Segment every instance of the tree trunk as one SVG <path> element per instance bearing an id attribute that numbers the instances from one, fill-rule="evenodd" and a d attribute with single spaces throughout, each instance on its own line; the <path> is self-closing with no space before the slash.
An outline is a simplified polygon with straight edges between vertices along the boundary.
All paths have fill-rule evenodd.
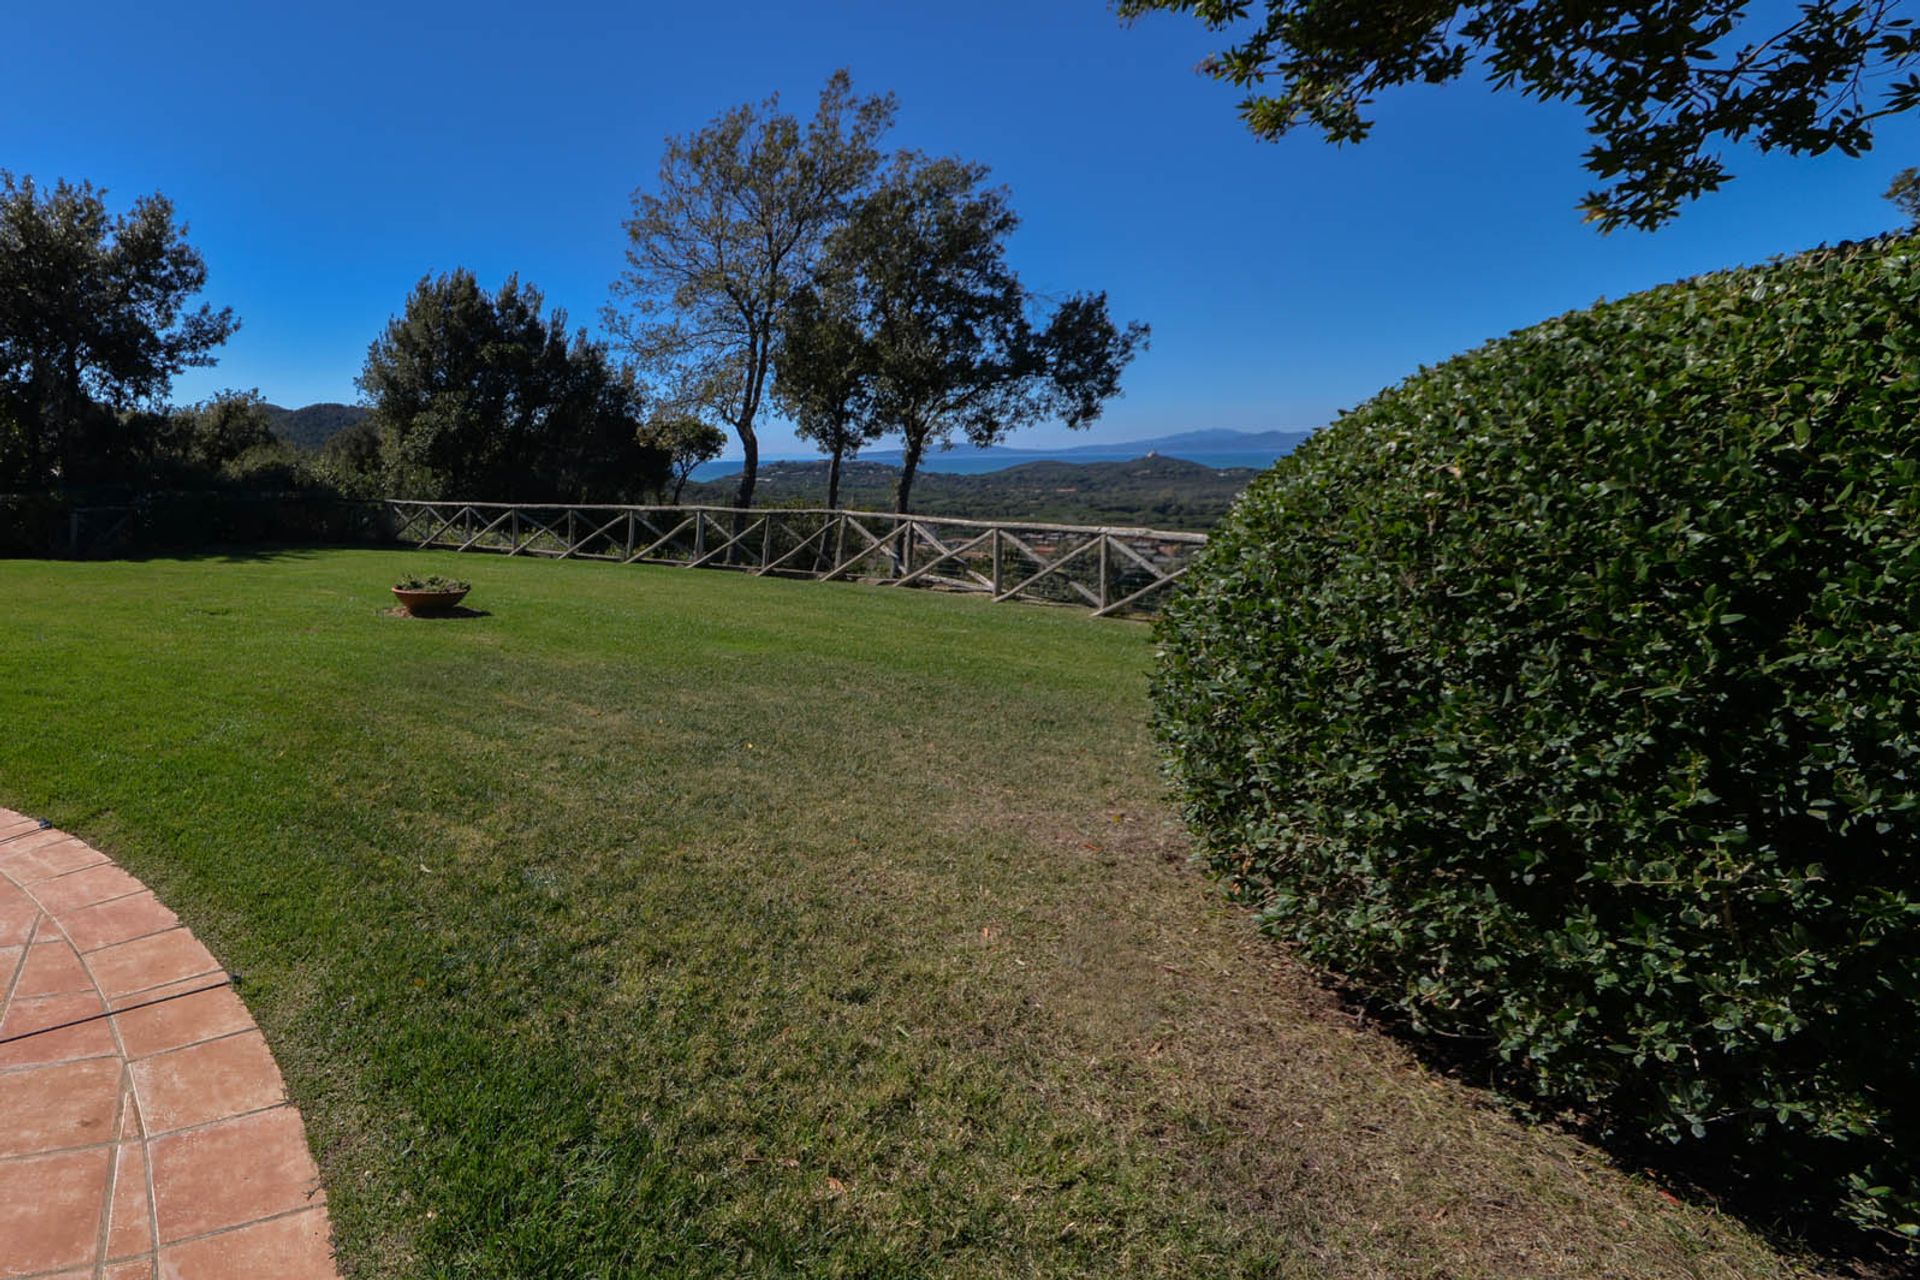
<path id="1" fill-rule="evenodd" d="M 757 477 L 757 463 L 758 459 L 757 436 L 750 424 L 736 428 L 744 450 L 744 462 L 740 480 L 736 491 L 735 506 L 744 509 L 752 506 Z"/>
<path id="2" fill-rule="evenodd" d="M 896 492 L 896 513 L 905 513 L 909 511 L 910 492 L 926 443 L 924 436 L 916 438 L 910 436 L 907 440 L 907 446 L 903 454 L 902 469 Z"/>
<path id="3" fill-rule="evenodd" d="M 691 473 L 691 468 L 677 473 L 672 495 L 672 505 L 680 506 L 682 493 Z"/>
<path id="4" fill-rule="evenodd" d="M 844 446 L 837 446 L 831 451 L 828 477 L 826 506 L 830 509 L 838 509 Z"/>

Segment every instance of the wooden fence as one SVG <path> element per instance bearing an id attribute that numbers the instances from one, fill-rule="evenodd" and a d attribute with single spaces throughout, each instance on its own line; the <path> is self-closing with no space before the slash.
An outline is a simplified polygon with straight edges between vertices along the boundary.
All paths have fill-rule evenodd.
<path id="1" fill-rule="evenodd" d="M 1168 586 L 1182 576 L 1207 539 L 1200 533 L 1020 522 L 996 522 L 846 510 L 435 502 L 388 499 L 397 540 L 423 548 L 732 570 L 826 581 L 850 580 L 987 593 L 997 602 L 1017 599 L 1084 604 L 1098 617 L 1151 612 Z"/>

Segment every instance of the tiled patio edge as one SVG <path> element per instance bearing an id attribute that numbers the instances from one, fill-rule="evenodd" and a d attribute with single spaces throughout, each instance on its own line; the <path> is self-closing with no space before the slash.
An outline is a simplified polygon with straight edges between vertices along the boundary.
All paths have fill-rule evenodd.
<path id="1" fill-rule="evenodd" d="M 86 843 L 22 814 L 0 807 L 0 1280 L 338 1280 L 324 1199 L 298 1111 L 287 1102 L 280 1073 L 258 1029 L 219 963 L 145 886 Z"/>

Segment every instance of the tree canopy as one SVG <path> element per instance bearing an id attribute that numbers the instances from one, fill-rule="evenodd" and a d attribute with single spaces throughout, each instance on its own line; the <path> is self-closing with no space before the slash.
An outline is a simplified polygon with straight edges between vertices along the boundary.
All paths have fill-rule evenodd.
<path id="1" fill-rule="evenodd" d="M 207 281 L 206 267 L 164 195 L 146 195 L 118 216 L 107 213 L 104 189 L 59 180 L 49 189 L 0 169 L 0 489 L 68 485 L 110 477 L 150 443 L 143 436 L 168 396 L 174 374 L 214 363 L 210 353 L 239 327 L 231 309 L 189 305 Z"/>
<path id="2" fill-rule="evenodd" d="M 814 281 L 797 291 L 782 313 L 775 358 L 776 404 L 792 422 L 795 435 L 816 445 L 829 459 L 826 502 L 829 507 L 838 507 L 843 464 L 885 429 L 874 413 L 869 391 L 874 373 L 875 345 L 861 326 L 854 262 L 829 260 Z"/>
<path id="3" fill-rule="evenodd" d="M 692 472 L 701 464 L 718 457 L 725 447 L 726 435 L 721 429 L 694 415 L 670 411 L 647 424 L 642 433 L 642 439 L 666 455 L 672 502 L 678 504 Z"/>
<path id="4" fill-rule="evenodd" d="M 877 141 L 892 123 L 896 108 L 892 95 L 857 97 L 846 71 L 831 76 L 808 123 L 780 109 L 778 97 L 733 108 L 692 134 L 667 140 L 654 189 L 635 191 L 628 231 L 627 268 L 614 286 L 606 322 L 642 363 L 662 398 L 708 412 L 732 426 L 745 455 L 736 504 L 750 507 L 758 463 L 757 425 L 773 363 L 779 315 L 790 295 L 810 278 L 821 244 L 880 163 Z"/>
<path id="5" fill-rule="evenodd" d="M 1883 196 L 1898 208 L 1910 227 L 1920 227 L 1920 169 L 1908 167 L 1895 174 Z"/>
<path id="6" fill-rule="evenodd" d="M 1477 64 L 1495 86 L 1547 101 L 1572 101 L 1584 111 L 1596 141 L 1586 154 L 1587 167 L 1604 181 L 1582 203 L 1588 217 L 1606 231 L 1625 225 L 1651 230 L 1675 217 L 1683 203 L 1720 187 L 1732 174 L 1712 149 L 1717 142 L 1750 140 L 1763 150 L 1856 155 L 1870 149 L 1876 120 L 1920 105 L 1920 78 L 1905 70 L 1920 54 L 1920 38 L 1893 0 L 1806 0 L 1781 24 L 1760 25 L 1740 0 L 1669 0 L 1658 5 L 1607 0 L 1475 0 L 1443 4 L 1424 0 L 1265 0 L 1263 17 L 1253 18 L 1254 0 L 1118 0 L 1117 10 L 1128 19 L 1157 9 L 1191 13 L 1214 31 L 1233 31 L 1235 43 L 1202 65 L 1208 74 L 1249 91 L 1240 113 L 1256 136 L 1273 140 L 1305 125 L 1335 142 L 1359 142 L 1373 127 L 1368 110 L 1378 94 L 1401 85 L 1453 81 Z"/>
<path id="7" fill-rule="evenodd" d="M 960 436 L 975 446 L 988 447 L 1025 425 L 1057 417 L 1071 428 L 1088 427 L 1119 389 L 1119 374 L 1148 337 L 1144 324 L 1115 325 L 1102 293 L 1077 294 L 1051 306 L 1025 287 L 1007 260 L 1007 240 L 1018 223 L 1004 188 L 985 186 L 988 169 L 973 162 L 901 156 L 884 181 L 860 203 L 829 246 L 831 263 L 850 283 L 867 347 L 863 413 L 903 438 L 904 454 L 896 507 L 907 511 L 914 477 L 927 448 Z"/>
<path id="8" fill-rule="evenodd" d="M 251 451 L 274 448 L 278 443 L 271 430 L 271 415 L 258 390 L 228 391 L 172 415 L 171 452 L 204 471 L 213 472 L 226 468 Z"/>
<path id="9" fill-rule="evenodd" d="M 606 348 L 577 329 L 569 339 L 564 309 L 545 314 L 541 291 L 512 277 L 491 296 L 481 289 L 471 271 L 457 270 L 418 282 L 401 314 L 370 346 L 359 384 L 370 405 L 386 474 L 401 488 L 416 495 L 513 500 L 601 501 L 631 498 L 658 487 L 664 476 L 665 456 L 639 439 L 640 392 L 631 370 L 613 363 Z"/>

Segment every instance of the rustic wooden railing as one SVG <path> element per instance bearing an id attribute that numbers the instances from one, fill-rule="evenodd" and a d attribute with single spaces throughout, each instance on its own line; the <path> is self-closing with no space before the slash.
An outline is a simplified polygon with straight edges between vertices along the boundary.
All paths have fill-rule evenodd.
<path id="1" fill-rule="evenodd" d="M 996 602 L 1019 599 L 1084 604 L 1098 616 L 1150 613 L 1168 586 L 1180 578 L 1207 540 L 1205 534 L 1132 528 L 989 521 L 828 509 L 464 503 L 388 499 L 398 540 L 423 548 L 732 570 L 822 580 L 853 580 L 986 593 Z"/>

